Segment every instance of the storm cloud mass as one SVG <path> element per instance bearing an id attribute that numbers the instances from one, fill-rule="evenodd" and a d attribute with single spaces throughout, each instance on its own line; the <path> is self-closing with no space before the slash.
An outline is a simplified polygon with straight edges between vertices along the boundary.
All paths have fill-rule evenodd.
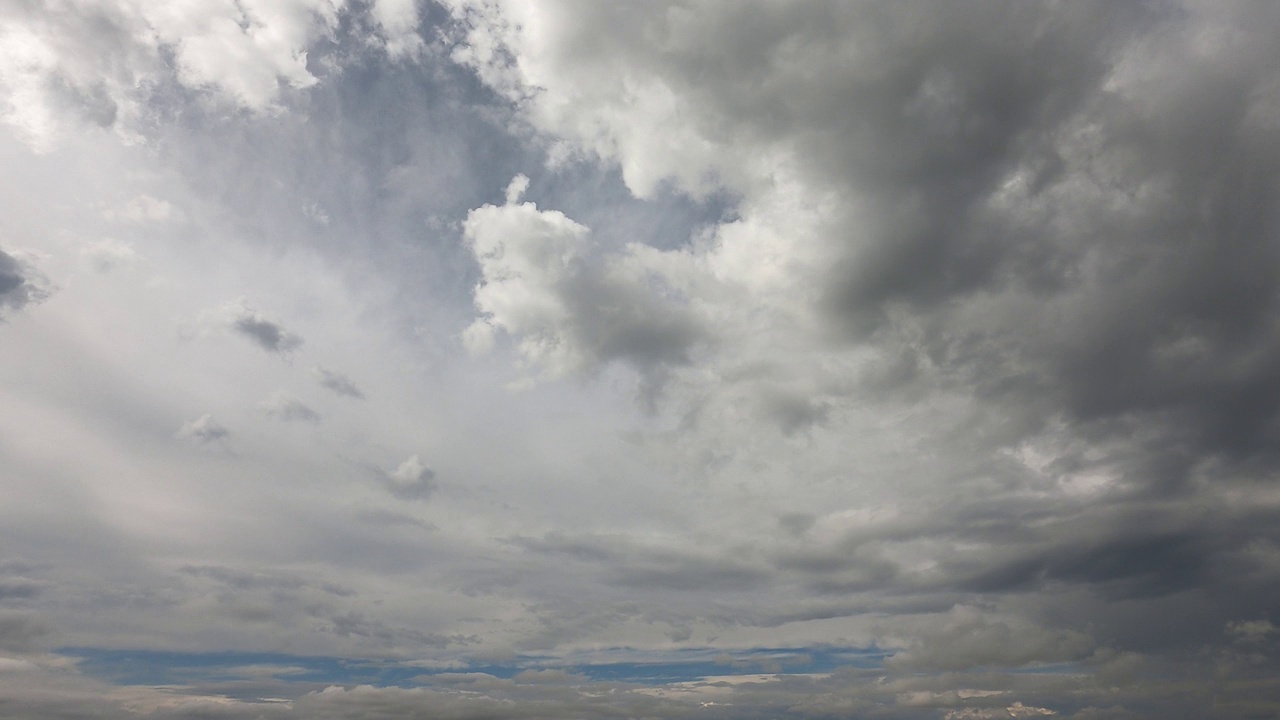
<path id="1" fill-rule="evenodd" d="M 0 6 L 0 421 L 0 715 L 28 718 L 903 718 L 1259 718 L 1280 715 L 1280 194 L 1280 5 L 1239 2 L 602 2 L 259 0 L 195 3 L 36 0 Z"/>

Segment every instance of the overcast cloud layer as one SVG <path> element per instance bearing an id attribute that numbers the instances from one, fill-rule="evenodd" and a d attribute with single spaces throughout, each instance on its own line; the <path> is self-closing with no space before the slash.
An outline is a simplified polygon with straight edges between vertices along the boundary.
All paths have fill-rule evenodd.
<path id="1" fill-rule="evenodd" d="M 1230 2 L 560 2 L 10 0 L 0 4 L 0 680 L 0 715 L 28 718 L 921 718 L 1259 718 L 1280 715 L 1280 168 L 1280 5 Z"/>

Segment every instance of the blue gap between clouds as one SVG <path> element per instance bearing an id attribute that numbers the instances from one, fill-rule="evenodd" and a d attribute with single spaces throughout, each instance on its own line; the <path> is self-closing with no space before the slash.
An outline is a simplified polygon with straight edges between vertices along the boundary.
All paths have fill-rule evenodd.
<path id="1" fill-rule="evenodd" d="M 151 650 L 121 650 L 75 647 L 58 649 L 58 653 L 80 659 L 78 668 L 87 675 L 118 685 L 183 685 L 269 678 L 275 681 L 331 684 L 411 687 L 429 684 L 429 676 L 445 673 L 484 673 L 508 680 L 524 670 L 557 669 L 585 676 L 592 680 L 635 683 L 649 685 L 693 681 L 709 676 L 744 675 L 779 672 L 786 674 L 825 673 L 842 667 L 879 668 L 889 652 L 873 646 L 868 648 L 766 648 L 729 652 L 707 649 L 683 651 L 669 659 L 640 662 L 598 662 L 574 664 L 547 657 L 527 657 L 508 664 L 472 664 L 460 668 L 430 669 L 412 665 L 410 661 L 304 656 L 276 653 L 232 652 L 189 653 Z M 262 669 L 276 666 L 282 669 L 278 674 Z M 257 668 L 252 674 L 245 668 Z"/>

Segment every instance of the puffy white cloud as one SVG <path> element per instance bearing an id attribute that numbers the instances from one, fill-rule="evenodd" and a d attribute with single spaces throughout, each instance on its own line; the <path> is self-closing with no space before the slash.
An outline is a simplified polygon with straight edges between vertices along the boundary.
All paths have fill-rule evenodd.
<path id="1" fill-rule="evenodd" d="M 42 1 L 9 5 L 0 12 L 6 27 L 0 35 L 0 98 L 5 103 L 1 116 L 39 150 L 51 150 L 70 117 L 107 128 L 116 127 L 129 138 L 138 139 L 153 110 L 148 105 L 155 96 L 174 92 L 173 83 L 188 91 L 209 92 L 216 100 L 257 112 L 277 111 L 282 90 L 308 88 L 319 82 L 308 62 L 308 51 L 318 40 L 334 38 L 342 18 L 366 12 L 366 5 L 349 6 L 345 0 L 264 0 L 163 3 L 128 0 L 94 0 L 90 2 Z M 421 50 L 416 3 L 404 0 L 378 0 L 367 7 L 374 35 L 369 38 L 395 57 Z"/>
<path id="2" fill-rule="evenodd" d="M 507 191 L 508 203 L 502 206 L 486 205 L 470 212 L 462 229 L 481 267 L 482 280 L 475 290 L 475 303 L 482 316 L 464 332 L 464 341 L 474 352 L 490 349 L 495 331 L 501 330 L 512 335 L 523 358 L 552 378 L 575 372 L 593 372 L 612 360 L 626 360 L 641 371 L 652 372 L 665 365 L 686 363 L 698 344 L 708 341 L 708 331 L 663 273 L 660 259 L 644 248 L 632 246 L 616 252 L 603 251 L 593 242 L 590 230 L 557 211 L 540 211 L 533 202 L 516 203 L 528 180 L 519 176 Z"/>

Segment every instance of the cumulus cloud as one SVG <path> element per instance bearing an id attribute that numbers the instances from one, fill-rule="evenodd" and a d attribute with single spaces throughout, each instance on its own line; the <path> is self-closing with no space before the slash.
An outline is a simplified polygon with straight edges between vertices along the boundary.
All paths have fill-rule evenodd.
<path id="1" fill-rule="evenodd" d="M 259 404 L 259 408 L 267 415 L 286 422 L 298 422 L 317 423 L 321 421 L 321 416 L 314 410 L 300 401 L 281 392 L 277 392 L 266 400 Z"/>
<path id="2" fill-rule="evenodd" d="M 37 149 L 50 150 L 67 126 L 81 122 L 119 130 L 130 139 L 144 128 L 154 95 L 178 92 L 204 93 L 219 102 L 260 113 L 278 111 L 282 92 L 313 87 L 319 80 L 308 63 L 308 52 L 315 43 L 333 39 L 344 21 L 364 20 L 365 40 L 394 56 L 409 56 L 421 50 L 416 3 L 401 0 L 378 0 L 364 5 L 339 0 L 304 0 L 292 3 L 215 1 L 181 8 L 110 0 L 71 4 L 52 0 L 8 6 L 2 12 L 6 30 L 0 37 L 0 116 Z"/>
<path id="3" fill-rule="evenodd" d="M 396 497 L 407 500 L 424 500 L 437 489 L 436 473 L 416 454 L 409 457 L 390 472 L 383 473 L 384 486 Z"/>
<path id="4" fill-rule="evenodd" d="M 483 280 L 475 289 L 475 305 L 482 314 L 464 333 L 464 341 L 473 352 L 484 352 L 492 346 L 494 334 L 500 330 L 512 335 L 523 358 L 553 378 L 572 372 L 590 372 L 611 361 L 623 359 L 642 371 L 653 371 L 665 365 L 686 363 L 696 345 L 706 340 L 708 333 L 663 275 L 660 266 L 644 248 L 629 247 L 619 252 L 602 252 L 592 240 L 590 230 L 557 211 L 541 211 L 534 203 L 515 203 L 528 185 L 527 178 L 517 177 L 507 191 L 508 203 L 502 206 L 487 205 L 471 211 L 462 229 L 481 267 Z"/>
<path id="5" fill-rule="evenodd" d="M 205 414 L 194 420 L 183 423 L 177 432 L 176 437 L 193 440 L 202 443 L 215 443 L 223 441 L 231 435 L 230 430 L 213 419 L 210 414 Z"/>
<path id="6" fill-rule="evenodd" d="M 321 367 L 313 367 L 310 371 L 315 381 L 323 387 L 337 394 L 357 399 L 364 399 L 365 397 L 361 389 L 348 377 L 341 373 Z"/>
<path id="7" fill-rule="evenodd" d="M 1259 38 L 1230 44 L 1201 30 L 1275 21 L 1266 11 L 1192 5 L 1177 20 L 1107 3 L 1005 11 L 996 2 L 972 13 L 951 8 L 889 14 L 872 5 L 807 4 L 740 14 L 712 5 L 667 14 L 597 7 L 581 16 L 564 8 L 499 4 L 493 11 L 459 11 L 471 25 L 470 43 L 459 52 L 492 86 L 520 102 L 534 125 L 619 165 L 634 192 L 650 195 L 664 179 L 695 193 L 712 177 L 743 194 L 742 220 L 722 226 L 703 266 L 714 274 L 776 227 L 762 211 L 790 189 L 807 194 L 814 226 L 792 225 L 780 277 L 811 304 L 800 309 L 819 327 L 931 371 L 904 377 L 907 388 L 942 382 L 1023 411 L 1026 434 L 1061 414 L 1080 427 L 1141 417 L 1148 432 L 1133 448 L 1167 469 L 1146 471 L 1150 483 L 1179 482 L 1191 468 L 1172 471 L 1165 442 L 1194 443 L 1190 456 L 1246 460 L 1273 447 L 1277 409 L 1270 392 L 1276 283 L 1272 270 L 1274 212 L 1253 198 L 1276 171 L 1273 130 L 1260 107 L 1275 49 Z M 739 309 L 765 315 L 794 310 L 758 294 Z M 1160 40 L 1126 45 L 1137 28 Z M 1044 60 L 1027 67 L 1018 60 L 1031 52 Z M 1232 76 L 1233 83 L 1208 83 L 1214 73 Z M 992 33 L 988 12 L 1008 31 Z M 747 82 L 740 68 L 759 68 Z M 1169 67 L 1197 68 L 1174 76 Z"/>

